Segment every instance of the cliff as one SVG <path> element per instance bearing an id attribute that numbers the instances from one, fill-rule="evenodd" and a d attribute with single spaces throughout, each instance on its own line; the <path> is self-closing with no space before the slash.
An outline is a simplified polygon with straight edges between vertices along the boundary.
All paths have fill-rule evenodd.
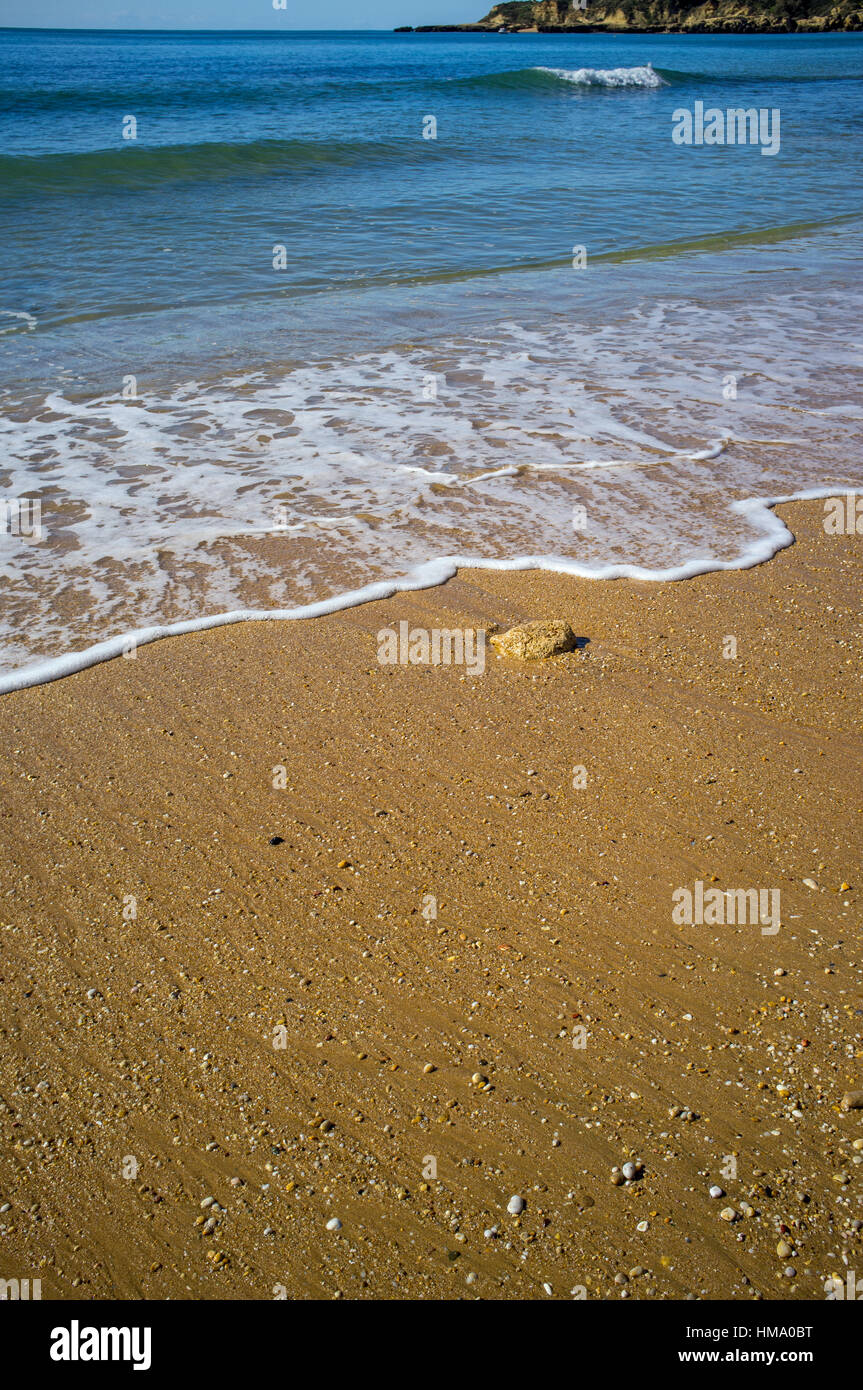
<path id="1" fill-rule="evenodd" d="M 538 32 L 607 31 L 741 33 L 770 32 L 814 32 L 863 30 L 863 0 L 507 0 L 494 6 L 486 17 L 473 24 L 420 27 L 416 32 L 455 30 L 473 32 Z"/>

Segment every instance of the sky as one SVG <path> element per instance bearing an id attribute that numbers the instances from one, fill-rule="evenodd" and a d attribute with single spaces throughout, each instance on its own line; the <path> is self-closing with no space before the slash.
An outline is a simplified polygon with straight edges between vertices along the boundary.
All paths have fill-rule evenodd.
<path id="1" fill-rule="evenodd" d="M 482 17 L 491 7 L 493 0 L 286 0 L 286 9 L 275 11 L 272 0 L 2 0 L 0 7 L 0 27 L 111 28 L 302 29 L 389 29 L 402 24 L 472 22 Z"/>

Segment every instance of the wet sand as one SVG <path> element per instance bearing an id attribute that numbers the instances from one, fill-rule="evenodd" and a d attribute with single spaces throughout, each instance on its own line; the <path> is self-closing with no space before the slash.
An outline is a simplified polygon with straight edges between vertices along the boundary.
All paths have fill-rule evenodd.
<path id="1" fill-rule="evenodd" d="M 3 850 L 0 877 L 0 1278 L 41 1278 L 43 1298 L 502 1298 L 593 1297 L 824 1299 L 824 1279 L 863 1267 L 859 1186 L 863 1112 L 841 1110 L 843 1093 L 863 1086 L 863 942 L 860 935 L 861 783 L 860 538 L 824 535 L 820 501 L 780 509 L 799 542 L 759 568 L 672 584 L 596 583 L 547 574 L 465 571 L 445 586 L 305 623 L 245 624 L 156 643 L 125 659 L 0 700 Z M 488 627 L 541 618 L 568 619 L 584 645 L 541 664 L 489 657 L 482 677 L 456 667 L 380 666 L 375 635 L 382 627 Z M 779 891 L 782 926 L 677 924 L 671 894 L 696 885 Z M 630 1160 L 645 1165 L 637 1181 L 614 1185 L 613 1169 Z M 521 1217 L 506 1212 L 513 1194 L 526 1199 Z"/>

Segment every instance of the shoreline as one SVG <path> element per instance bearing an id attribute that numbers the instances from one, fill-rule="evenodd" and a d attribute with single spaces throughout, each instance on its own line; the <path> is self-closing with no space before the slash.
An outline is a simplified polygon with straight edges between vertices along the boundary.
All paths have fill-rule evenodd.
<path id="1" fill-rule="evenodd" d="M 824 1282 L 863 1259 L 855 1193 L 863 1156 L 863 1110 L 842 1110 L 842 1095 L 863 1085 L 863 974 L 858 877 L 863 850 L 859 536 L 826 534 L 815 502 L 795 501 L 779 518 L 798 538 L 770 563 L 668 583 L 601 584 L 544 571 L 463 570 L 447 583 L 300 623 L 237 624 L 146 647 L 133 659 L 11 694 L 0 703 L 0 772 L 3 788 L 0 1208 L 5 1277 L 41 1277 L 44 1299 L 270 1299 L 278 1286 L 292 1299 L 824 1299 Z M 530 664 L 490 656 L 481 678 L 454 667 L 379 666 L 376 633 L 385 626 L 501 627 L 542 617 L 570 620 L 580 650 Z M 676 892 L 775 893 L 782 926 L 682 924 L 672 916 Z M 643 1163 L 641 1176 L 618 1183 L 623 1162 Z M 526 1199 L 521 1215 L 506 1212 L 513 1193 Z"/>
<path id="2" fill-rule="evenodd" d="M 595 569 L 553 556 L 517 557 L 511 560 L 485 561 L 455 556 L 435 557 L 398 578 L 375 581 L 361 588 L 288 610 L 233 610 L 169 624 L 128 630 L 84 649 L 40 661 L 0 676 L 0 696 L 60 680 L 110 660 L 131 656 L 139 647 L 170 638 L 246 622 L 280 621 L 306 621 L 398 595 L 437 587 L 456 577 L 461 570 L 537 571 L 564 574 L 593 581 L 632 579 L 654 583 L 679 582 L 702 574 L 745 570 L 772 560 L 780 550 L 795 543 L 794 535 L 776 514 L 775 508 L 798 501 L 856 495 L 850 488 L 809 488 L 781 497 L 739 499 L 729 504 L 729 510 L 743 515 L 765 532 L 762 542 L 754 541 L 733 561 L 685 561 L 680 565 L 656 571 L 629 564 L 610 565 Z"/>
<path id="3" fill-rule="evenodd" d="M 542 25 L 521 29 L 504 29 L 476 24 L 450 25 L 399 26 L 391 32 L 420 34 L 435 33 L 476 33 L 507 36 L 530 34 L 572 34 L 598 33 L 606 35 L 633 35 L 656 34 L 679 37 L 693 36 L 748 37 L 760 35 L 783 36 L 818 35 L 829 33 L 857 33 L 863 31 L 863 24 L 834 26 L 826 25 L 821 26 L 797 25 L 792 30 L 787 26 L 759 26 L 744 21 L 728 27 L 721 24 L 680 28 L 657 26 L 570 25 Z"/>

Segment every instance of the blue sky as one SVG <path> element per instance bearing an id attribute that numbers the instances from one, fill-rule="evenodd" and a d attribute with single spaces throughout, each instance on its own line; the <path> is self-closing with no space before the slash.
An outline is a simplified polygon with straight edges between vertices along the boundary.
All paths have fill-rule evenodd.
<path id="1" fill-rule="evenodd" d="M 491 7 L 493 0 L 287 0 L 286 10 L 273 11 L 272 0 L 4 0 L 0 12 L 0 24 L 7 26 L 75 28 L 175 28 L 389 29 L 400 24 L 470 22 L 482 17 Z"/>

